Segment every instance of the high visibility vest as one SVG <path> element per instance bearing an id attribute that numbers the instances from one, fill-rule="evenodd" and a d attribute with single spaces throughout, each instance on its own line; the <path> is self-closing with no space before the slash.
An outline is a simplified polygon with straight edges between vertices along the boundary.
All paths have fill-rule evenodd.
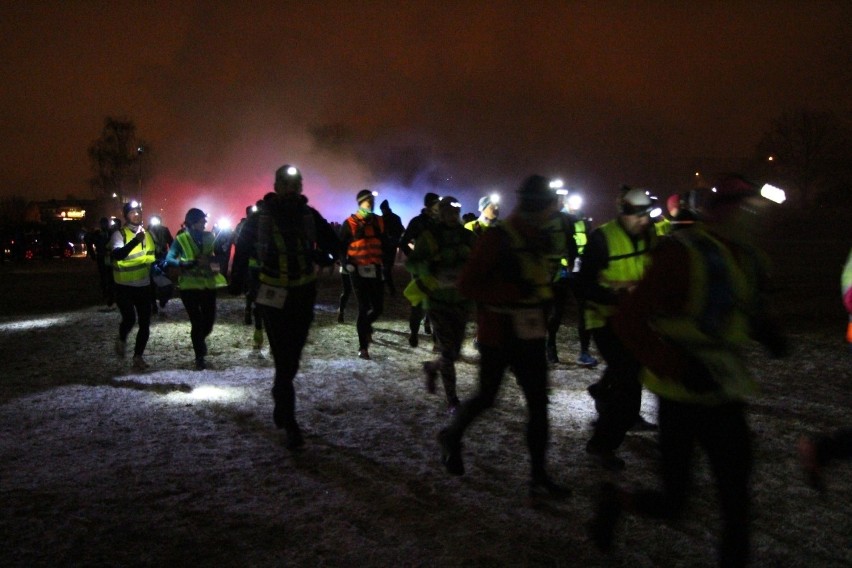
<path id="1" fill-rule="evenodd" d="M 502 223 L 494 230 L 503 230 L 509 236 L 510 252 L 517 261 L 520 270 L 518 276 L 525 284 L 524 288 L 531 291 L 528 295 L 517 303 L 519 307 L 540 305 L 553 298 L 553 293 L 549 274 L 547 258 L 543 252 L 536 251 L 530 248 L 522 235 L 508 223 Z"/>
<path id="2" fill-rule="evenodd" d="M 656 235 L 661 236 L 665 236 L 671 234 L 672 230 L 672 222 L 664 216 L 661 220 L 654 223 L 654 228 Z"/>
<path id="3" fill-rule="evenodd" d="M 416 269 L 408 268 L 416 274 L 403 293 L 413 305 L 418 305 L 425 300 L 428 308 L 429 300 L 446 303 L 457 304 L 465 301 L 456 288 L 456 282 L 460 272 L 471 252 L 474 236 L 462 227 L 438 224 L 422 232 L 416 242 L 416 251 L 427 250 L 434 260 L 423 274 L 418 274 Z M 410 266 L 410 261 L 405 264 Z"/>
<path id="4" fill-rule="evenodd" d="M 479 236 L 487 230 L 495 226 L 501 222 L 497 220 L 492 221 L 492 223 L 488 225 L 485 224 L 478 219 L 474 220 L 464 224 L 464 228 L 471 231 L 476 235 Z"/>
<path id="5" fill-rule="evenodd" d="M 113 276 L 115 283 L 123 285 L 131 285 L 145 281 L 149 277 L 150 267 L 155 261 L 155 245 L 150 233 L 146 231 L 142 242 L 135 245 L 128 256 L 123 259 L 113 262 Z M 125 244 L 135 237 L 135 232 L 127 226 L 120 228 Z"/>
<path id="6" fill-rule="evenodd" d="M 586 222 L 581 219 L 574 222 L 574 237 L 578 252 L 579 255 L 582 255 L 584 248 L 588 241 L 588 236 L 586 230 Z"/>
<path id="7" fill-rule="evenodd" d="M 347 251 L 348 260 L 356 266 L 375 265 L 382 265 L 383 255 L 381 235 L 384 231 L 383 219 L 379 216 L 371 215 L 366 219 L 355 213 L 346 220 L 354 236 L 359 226 L 363 226 L 363 237 L 350 241 Z"/>
<path id="8" fill-rule="evenodd" d="M 641 279 L 650 263 L 650 254 L 651 242 L 647 239 L 640 239 L 635 243 L 616 220 L 612 220 L 597 229 L 602 232 L 606 239 L 608 255 L 608 265 L 598 274 L 598 281 L 600 285 L 607 288 L 617 289 L 635 285 Z M 601 304 L 591 301 L 586 301 L 584 314 L 586 329 L 594 329 L 604 327 L 607 318 L 611 317 L 616 312 L 616 306 Z"/>
<path id="9" fill-rule="evenodd" d="M 656 332 L 694 357 L 707 369 L 719 388 L 708 392 L 697 393 L 686 388 L 679 381 L 657 375 L 647 368 L 642 370 L 640 378 L 648 389 L 665 398 L 677 401 L 712 405 L 733 400 L 741 400 L 756 391 L 755 382 L 745 363 L 741 348 L 749 339 L 749 314 L 757 304 L 758 263 L 756 259 L 736 258 L 728 248 L 703 229 L 695 228 L 688 231 L 675 232 L 671 236 L 686 246 L 689 254 L 688 266 L 690 287 L 683 313 L 652 318 L 649 323 Z"/>
<path id="10" fill-rule="evenodd" d="M 178 285 L 181 290 L 194 290 L 219 288 L 227 286 L 227 282 L 223 274 L 212 269 L 209 264 L 204 266 L 182 267 L 178 280 Z M 181 250 L 181 261 L 193 261 L 202 258 L 210 259 L 214 256 L 213 251 L 215 238 L 212 232 L 206 231 L 202 233 L 202 243 L 200 248 L 189 233 L 186 231 L 177 235 L 175 240 L 179 243 Z"/>
<path id="11" fill-rule="evenodd" d="M 308 233 L 314 232 L 312 228 L 302 227 L 287 233 L 286 238 L 277 224 L 268 216 L 272 243 L 272 247 L 267 247 L 260 262 L 259 281 L 270 286 L 288 288 L 301 286 L 315 282 L 316 278 L 312 256 L 315 243 Z M 304 219 L 304 223 L 313 222 L 313 218 Z"/>

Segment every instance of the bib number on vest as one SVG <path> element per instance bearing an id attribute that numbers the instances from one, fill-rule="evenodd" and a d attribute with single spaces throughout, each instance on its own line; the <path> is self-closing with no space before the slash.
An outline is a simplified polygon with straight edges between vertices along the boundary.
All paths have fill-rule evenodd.
<path id="1" fill-rule="evenodd" d="M 255 301 L 259 304 L 279 309 L 282 309 L 286 300 L 287 294 L 287 288 L 271 286 L 263 283 L 259 285 L 257 297 Z"/>
<path id="2" fill-rule="evenodd" d="M 378 272 L 375 265 L 359 265 L 357 268 L 359 276 L 363 278 L 378 278 Z"/>

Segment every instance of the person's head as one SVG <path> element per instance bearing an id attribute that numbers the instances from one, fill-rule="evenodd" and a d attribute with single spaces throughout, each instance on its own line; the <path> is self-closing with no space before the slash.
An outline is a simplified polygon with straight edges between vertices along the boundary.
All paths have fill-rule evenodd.
<path id="1" fill-rule="evenodd" d="M 153 227 L 162 225 L 162 220 L 160 216 L 156 215 L 152 215 L 149 219 L 148 224 L 149 227 Z"/>
<path id="2" fill-rule="evenodd" d="M 437 215 L 437 207 L 441 197 L 434 193 L 429 192 L 424 197 L 424 207 L 430 214 Z"/>
<path id="3" fill-rule="evenodd" d="M 707 196 L 705 205 L 702 210 L 702 219 L 717 230 L 723 232 L 729 237 L 739 239 L 748 239 L 759 231 L 761 215 L 771 204 L 771 200 L 762 196 L 760 188 L 755 184 L 738 174 L 728 174 L 718 180 Z"/>
<path id="4" fill-rule="evenodd" d="M 207 220 L 207 215 L 201 210 L 197 208 L 190 208 L 185 215 L 184 223 L 185 227 L 190 230 L 203 230 Z"/>
<path id="5" fill-rule="evenodd" d="M 289 164 L 285 164 L 276 170 L 274 186 L 274 191 L 278 194 L 282 195 L 291 194 L 302 194 L 302 176 L 297 168 Z"/>
<path id="6" fill-rule="evenodd" d="M 551 185 L 551 180 L 539 175 L 532 175 L 525 179 L 517 190 L 518 201 L 517 208 L 521 213 L 530 214 L 540 214 L 543 218 L 555 211 L 558 205 L 558 197 Z"/>
<path id="7" fill-rule="evenodd" d="M 134 200 L 124 203 L 123 210 L 123 215 L 126 222 L 133 225 L 139 225 L 142 220 L 142 207 L 141 203 Z"/>
<path id="8" fill-rule="evenodd" d="M 461 209 L 461 204 L 455 197 L 447 196 L 440 199 L 437 206 L 438 208 L 438 218 L 442 224 L 451 225 L 460 223 Z"/>
<path id="9" fill-rule="evenodd" d="M 478 205 L 478 209 L 480 213 L 480 216 L 489 222 L 496 220 L 499 216 L 499 197 L 496 193 L 491 195 L 482 197 L 479 201 Z"/>
<path id="10" fill-rule="evenodd" d="M 668 197 L 666 204 L 667 208 L 670 218 L 676 218 L 680 210 L 681 196 L 677 193 Z"/>
<path id="11" fill-rule="evenodd" d="M 389 203 L 387 199 L 386 199 L 381 202 L 379 207 L 383 214 L 385 214 L 391 211 L 391 209 Z"/>
<path id="12" fill-rule="evenodd" d="M 356 198 L 359 208 L 364 210 L 373 211 L 375 204 L 375 196 L 374 192 L 368 189 L 362 189 L 357 193 Z"/>
<path id="13" fill-rule="evenodd" d="M 627 186 L 623 186 L 618 200 L 619 220 L 622 226 L 629 235 L 638 236 L 645 232 L 651 224 L 650 213 L 654 205 L 653 201 L 647 191 L 639 188 L 631 188 Z"/>
<path id="14" fill-rule="evenodd" d="M 108 231 L 110 226 L 110 220 L 106 217 L 101 217 L 99 220 L 99 228 L 103 231 Z"/>

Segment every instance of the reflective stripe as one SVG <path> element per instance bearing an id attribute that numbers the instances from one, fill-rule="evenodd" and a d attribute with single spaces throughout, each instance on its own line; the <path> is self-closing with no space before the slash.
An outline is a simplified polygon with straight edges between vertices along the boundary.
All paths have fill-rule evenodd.
<path id="1" fill-rule="evenodd" d="M 209 266 L 196 266 L 189 268 L 181 268 L 178 280 L 178 286 L 183 290 L 220 288 L 227 286 L 227 282 L 223 274 L 214 272 Z M 212 232 L 202 232 L 202 246 L 200 250 L 189 232 L 185 231 L 177 236 L 175 240 L 180 244 L 181 252 L 181 261 L 192 261 L 201 258 L 210 259 L 213 255 L 215 237 Z"/>
<path id="2" fill-rule="evenodd" d="M 528 296 L 515 304 L 521 306 L 540 305 L 553 297 L 548 268 L 548 262 L 544 254 L 534 251 L 528 247 L 523 237 L 508 223 L 503 223 L 494 230 L 503 229 L 509 238 L 511 250 L 518 262 L 520 270 L 519 278 L 531 292 Z"/>
<path id="3" fill-rule="evenodd" d="M 286 242 L 277 224 L 273 222 L 270 228 L 273 245 L 277 253 L 277 267 L 274 262 L 261 262 L 259 278 L 260 282 L 270 286 L 290 288 L 307 284 L 316 280 L 313 263 L 310 257 L 314 244 L 303 234 L 299 237 L 293 236 Z"/>
<path id="4" fill-rule="evenodd" d="M 584 220 L 579 220 L 574 222 L 574 237 L 578 250 L 578 254 L 582 254 L 585 246 L 588 241 L 588 236 L 586 232 L 586 224 Z"/>
<path id="5" fill-rule="evenodd" d="M 641 279 L 650 264 L 650 247 L 645 238 L 639 239 L 635 245 L 630 236 L 626 233 L 617 220 L 613 220 L 601 226 L 598 230 L 602 232 L 606 240 L 608 255 L 608 264 L 598 275 L 599 285 L 608 288 L 617 289 L 634 285 Z M 616 306 L 601 304 L 587 300 L 584 315 L 587 330 L 603 327 L 607 318 L 612 316 L 616 310 Z"/>
<path id="6" fill-rule="evenodd" d="M 741 353 L 741 346 L 749 341 L 749 316 L 756 302 L 756 260 L 753 267 L 745 267 L 735 259 L 730 250 L 705 231 L 696 228 L 689 231 L 676 232 L 671 235 L 684 245 L 689 253 L 690 288 L 683 313 L 675 317 L 658 317 L 649 322 L 653 329 L 700 361 L 720 388 L 709 392 L 696 393 L 685 388 L 680 382 L 658 376 L 645 368 L 641 379 L 650 390 L 668 399 L 705 404 L 713 404 L 745 398 L 757 389 Z"/>
<path id="7" fill-rule="evenodd" d="M 384 230 L 383 218 L 372 214 L 367 222 L 357 214 L 353 214 L 347 220 L 352 234 L 354 235 L 359 225 L 363 225 L 363 237 L 359 239 L 353 239 L 349 244 L 347 251 L 348 259 L 355 265 L 381 265 L 383 260 L 381 235 Z"/>
<path id="8" fill-rule="evenodd" d="M 155 247 L 151 234 L 145 231 L 143 241 L 135 245 L 128 256 L 113 263 L 113 277 L 116 284 L 129 285 L 142 283 L 149 279 L 150 265 L 155 262 Z M 121 231 L 125 245 L 135 237 L 135 233 L 127 227 L 121 227 Z"/>

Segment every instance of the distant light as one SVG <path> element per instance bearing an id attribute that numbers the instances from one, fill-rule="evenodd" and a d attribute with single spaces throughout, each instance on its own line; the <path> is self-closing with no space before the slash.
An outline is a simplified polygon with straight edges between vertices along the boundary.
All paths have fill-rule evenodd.
<path id="1" fill-rule="evenodd" d="M 564 188 L 557 188 L 555 192 L 557 195 L 564 196 L 568 195 L 568 190 Z"/>
<path id="2" fill-rule="evenodd" d="M 767 160 L 770 161 L 774 161 L 774 156 L 770 155 L 771 156 L 768 156 Z"/>
<path id="3" fill-rule="evenodd" d="M 568 206 L 569 210 L 576 211 L 581 209 L 583 203 L 583 199 L 581 195 L 577 194 L 573 194 L 568 197 Z"/>
<path id="4" fill-rule="evenodd" d="M 697 177 L 701 176 L 700 175 L 700 172 L 696 171 L 694 175 Z"/>
<path id="5" fill-rule="evenodd" d="M 761 189 L 760 194 L 761 196 L 774 202 L 779 204 L 783 203 L 786 199 L 785 191 L 769 184 L 765 184 Z"/>
<path id="6" fill-rule="evenodd" d="M 564 187 L 564 183 L 562 179 L 557 178 L 555 179 L 550 181 L 549 186 L 552 189 L 559 189 Z"/>
<path id="7" fill-rule="evenodd" d="M 118 194 L 114 192 L 113 194 L 112 192 L 112 197 L 115 198 L 119 197 L 116 195 Z"/>
<path id="8" fill-rule="evenodd" d="M 153 226 L 157 226 L 161 224 L 161 219 L 157 216 L 153 216 L 150 220 L 150 225 Z"/>
<path id="9" fill-rule="evenodd" d="M 229 230 L 231 227 L 231 222 L 229 218 L 222 218 L 216 223 L 220 230 Z"/>
<path id="10" fill-rule="evenodd" d="M 258 210 L 258 208 L 256 204 L 254 205 L 252 205 L 250 209 L 252 213 L 253 212 L 257 212 Z"/>

